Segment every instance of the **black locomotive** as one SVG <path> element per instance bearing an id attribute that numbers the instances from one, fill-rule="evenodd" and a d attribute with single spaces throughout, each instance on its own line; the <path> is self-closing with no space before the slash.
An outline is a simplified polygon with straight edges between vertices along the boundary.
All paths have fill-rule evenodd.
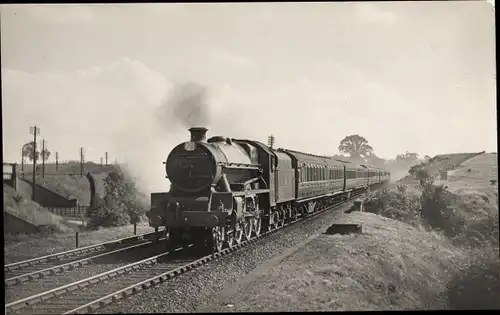
<path id="1" fill-rule="evenodd" d="M 190 141 L 179 144 L 170 153 L 166 162 L 166 173 L 172 185 L 169 192 L 151 194 L 151 209 L 147 214 L 151 226 L 157 229 L 162 226 L 167 229 L 170 246 L 182 245 L 189 242 L 211 251 L 221 251 L 224 246 L 232 246 L 302 216 L 312 213 L 318 209 L 338 201 L 350 198 L 350 194 L 390 180 L 390 173 L 386 170 L 315 155 L 284 149 L 273 149 L 258 141 L 216 136 L 206 139 L 207 128 L 195 127 L 189 129 L 191 136 Z"/>

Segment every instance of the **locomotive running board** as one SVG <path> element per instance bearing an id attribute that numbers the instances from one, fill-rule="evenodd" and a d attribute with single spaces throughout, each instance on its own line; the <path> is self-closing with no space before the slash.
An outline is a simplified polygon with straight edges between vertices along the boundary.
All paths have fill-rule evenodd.
<path id="1" fill-rule="evenodd" d="M 268 193 L 271 191 L 268 189 L 253 189 L 255 190 L 237 191 L 233 191 L 231 192 L 233 196 L 240 196 L 256 194 L 261 194 Z"/>
<path id="2" fill-rule="evenodd" d="M 341 191 L 333 193 L 317 196 L 315 196 L 303 199 L 297 200 L 296 203 L 300 203 L 313 200 L 316 199 L 326 197 L 331 197 L 337 195 L 339 195 L 352 192 L 353 190 L 351 189 L 349 190 Z"/>

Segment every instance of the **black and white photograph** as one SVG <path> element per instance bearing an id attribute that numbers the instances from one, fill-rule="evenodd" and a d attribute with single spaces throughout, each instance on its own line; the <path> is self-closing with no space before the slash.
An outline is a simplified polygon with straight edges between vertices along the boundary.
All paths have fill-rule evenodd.
<path id="1" fill-rule="evenodd" d="M 83 3 L 6 3 L 0 5 L 1 85 L 3 174 L 5 314 L 103 314 L 379 311 L 430 310 L 500 310 L 500 273 L 496 77 L 495 0 L 456 1 L 201 2 Z"/>

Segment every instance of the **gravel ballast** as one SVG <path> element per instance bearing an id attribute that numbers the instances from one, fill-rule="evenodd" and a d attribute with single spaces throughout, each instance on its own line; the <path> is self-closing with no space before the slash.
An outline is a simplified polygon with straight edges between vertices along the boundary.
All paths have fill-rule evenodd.
<path id="1" fill-rule="evenodd" d="M 336 220 L 343 210 L 351 206 L 353 202 L 349 202 L 339 208 L 325 212 L 305 222 L 300 222 L 286 228 L 255 243 L 178 277 L 155 287 L 99 310 L 99 313 L 117 313 L 121 312 L 132 313 L 194 312 L 207 301 L 216 294 L 244 277 L 267 261 L 283 254 L 286 250 L 303 242 L 309 237 L 325 228 Z"/>

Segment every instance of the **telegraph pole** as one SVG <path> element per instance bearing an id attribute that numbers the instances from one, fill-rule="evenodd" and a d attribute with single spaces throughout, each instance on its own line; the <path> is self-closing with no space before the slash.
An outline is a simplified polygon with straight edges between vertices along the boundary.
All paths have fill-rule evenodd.
<path id="1" fill-rule="evenodd" d="M 83 177 L 84 161 L 84 157 L 83 148 L 82 146 L 80 150 L 81 160 L 81 177 Z"/>
<path id="2" fill-rule="evenodd" d="M 24 174 L 24 146 L 23 144 L 21 155 L 22 159 L 21 168 L 21 173 Z"/>
<path id="3" fill-rule="evenodd" d="M 275 140 L 275 137 L 272 135 L 271 134 L 268 138 L 268 146 L 271 148 L 273 148 Z"/>
<path id="4" fill-rule="evenodd" d="M 56 152 L 56 172 L 58 169 L 58 152 Z"/>
<path id="5" fill-rule="evenodd" d="M 40 133 L 40 129 L 35 125 L 34 127 L 30 127 L 30 134 L 33 134 L 34 136 L 33 147 L 33 165 L 32 184 L 32 200 L 35 201 L 35 192 L 36 176 L 35 178 L 36 172 L 36 161 L 37 157 L 36 152 L 36 135 Z"/>
<path id="6" fill-rule="evenodd" d="M 104 165 L 108 166 L 108 152 L 105 152 L 105 162 L 106 164 Z"/>
<path id="7" fill-rule="evenodd" d="M 42 178 L 44 178 L 45 168 L 45 141 L 43 138 L 42 143 L 42 153 L 41 151 L 42 159 Z"/>

